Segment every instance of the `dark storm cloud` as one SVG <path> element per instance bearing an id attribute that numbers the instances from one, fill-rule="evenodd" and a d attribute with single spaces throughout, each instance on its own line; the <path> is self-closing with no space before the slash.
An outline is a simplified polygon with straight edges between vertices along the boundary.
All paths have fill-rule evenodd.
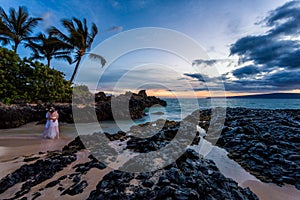
<path id="1" fill-rule="evenodd" d="M 280 67 L 285 67 L 291 69 L 300 69 L 300 49 L 297 50 L 293 52 L 289 52 L 291 53 L 281 55 L 280 59 L 277 60 L 278 63 L 276 64 Z"/>
<path id="2" fill-rule="evenodd" d="M 296 35 L 300 33 L 300 11 L 299 13 L 300 7 L 300 1 L 293 1 L 287 3 L 271 12 L 269 16 L 265 19 L 265 22 L 267 26 L 274 27 L 268 32 L 274 35 L 282 34 L 287 35 Z"/>
<path id="3" fill-rule="evenodd" d="M 234 81 L 228 81 L 224 83 L 225 89 L 229 91 L 243 91 L 254 92 L 259 91 L 263 92 L 264 91 L 287 90 L 299 89 L 300 81 L 299 76 L 300 78 L 300 70 L 294 70 L 292 71 L 281 71 L 271 74 L 269 74 L 264 77 L 260 79 L 242 79 Z"/>
<path id="4" fill-rule="evenodd" d="M 238 80 L 225 83 L 226 89 L 235 91 L 239 91 L 243 90 L 247 91 L 254 90 L 283 90 L 300 89 L 300 70 L 300 43 L 299 39 L 300 35 L 300 1 L 293 1 L 287 3 L 280 7 L 270 12 L 268 16 L 262 21 L 269 29 L 267 32 L 261 35 L 247 36 L 239 39 L 230 47 L 231 55 L 239 55 L 239 63 L 251 62 L 254 65 L 249 65 L 232 71 L 231 74 L 235 77 L 243 80 Z"/>
<path id="5" fill-rule="evenodd" d="M 300 47 L 299 38 L 297 43 L 293 37 L 300 36 L 300 1 L 293 1 L 286 4 L 270 12 L 269 16 L 263 21 L 271 28 L 267 33 L 263 35 L 253 36 L 247 36 L 242 38 L 238 40 L 232 45 L 230 50 L 232 55 L 239 55 L 241 62 L 252 61 L 256 64 L 268 65 L 271 68 L 277 67 L 292 68 L 300 68 L 300 63 L 298 58 Z M 283 40 L 281 34 L 291 37 L 288 39 Z"/>
<path id="6" fill-rule="evenodd" d="M 300 88 L 296 86 L 299 86 L 300 84 L 300 71 L 298 70 L 296 71 L 284 71 L 278 72 L 269 76 L 265 78 L 266 81 L 277 87 L 292 89 Z M 293 85 L 297 87 L 292 87 Z"/>
<path id="7" fill-rule="evenodd" d="M 269 43 L 269 39 L 268 36 L 262 35 L 264 36 L 247 36 L 240 39 L 234 44 L 232 45 L 230 51 L 232 56 L 234 54 L 240 55 L 243 55 L 248 53 L 255 49 L 259 46 L 265 45 Z"/>
<path id="8" fill-rule="evenodd" d="M 240 56 L 241 63 L 248 61 L 252 61 L 256 64 L 268 65 L 270 68 L 277 67 L 279 62 L 281 67 L 285 67 L 289 68 L 290 66 L 289 64 L 284 62 L 289 56 L 293 54 L 294 51 L 300 50 L 300 45 L 294 41 L 290 40 L 280 40 L 271 36 L 263 35 L 265 36 L 248 36 L 237 41 L 231 48 L 231 54 L 236 54 Z M 285 60 L 281 60 L 284 56 Z"/>
<path id="9" fill-rule="evenodd" d="M 293 70 L 291 71 L 279 71 L 275 73 L 269 74 L 259 79 L 249 79 L 229 80 L 224 74 L 221 78 L 213 77 L 207 77 L 203 75 L 199 74 L 184 74 L 189 77 L 190 77 L 199 81 L 199 87 L 195 87 L 193 91 L 204 91 L 208 90 L 208 84 L 209 86 L 209 90 L 217 90 L 221 89 L 220 85 L 224 84 L 225 91 L 242 92 L 269 92 L 279 90 L 288 90 L 299 89 L 300 81 L 300 70 Z M 251 68 L 256 66 L 248 66 L 245 70 L 241 70 L 239 74 L 248 73 L 252 73 L 257 70 Z M 214 87 L 214 84 L 218 85 L 220 87 Z M 247 70 L 248 67 L 252 70 Z"/>
<path id="10" fill-rule="evenodd" d="M 231 73 L 236 77 L 239 78 L 248 77 L 252 75 L 258 74 L 261 71 L 258 68 L 258 67 L 251 65 L 246 66 L 235 70 Z"/>

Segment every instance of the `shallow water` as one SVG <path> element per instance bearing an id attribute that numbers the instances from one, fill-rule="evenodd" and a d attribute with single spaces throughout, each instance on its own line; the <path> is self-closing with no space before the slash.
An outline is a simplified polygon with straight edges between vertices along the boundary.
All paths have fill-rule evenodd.
<path id="1" fill-rule="evenodd" d="M 285 185 L 281 187 L 272 183 L 265 183 L 261 181 L 241 167 L 239 164 L 227 157 L 227 151 L 221 148 L 214 146 L 210 146 L 208 142 L 206 142 L 206 147 L 201 149 L 201 146 L 191 147 L 201 154 L 204 153 L 206 159 L 213 160 L 220 171 L 225 177 L 230 178 L 236 181 L 240 186 L 244 188 L 249 187 L 260 199 L 265 200 L 298 200 L 300 196 L 300 191 L 296 189 L 294 185 Z"/>

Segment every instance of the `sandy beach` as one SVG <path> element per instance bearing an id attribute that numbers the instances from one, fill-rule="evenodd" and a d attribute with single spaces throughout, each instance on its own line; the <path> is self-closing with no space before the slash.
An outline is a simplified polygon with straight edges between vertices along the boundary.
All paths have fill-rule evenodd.
<path id="1" fill-rule="evenodd" d="M 56 150 L 60 150 L 63 146 L 67 144 L 75 138 L 76 129 L 75 129 L 74 125 L 70 124 L 62 124 L 60 127 L 61 136 L 59 140 L 42 139 L 41 136 L 45 125 L 34 125 L 37 123 L 35 122 L 29 123 L 25 125 L 18 128 L 10 129 L 0 129 L 0 162 L 11 160 L 17 158 L 21 156 L 27 156 L 41 152 L 44 152 Z"/>

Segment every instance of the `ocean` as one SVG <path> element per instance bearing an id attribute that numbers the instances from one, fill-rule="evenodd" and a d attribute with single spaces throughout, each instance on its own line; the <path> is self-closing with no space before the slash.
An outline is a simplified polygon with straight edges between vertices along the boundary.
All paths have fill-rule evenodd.
<path id="1" fill-rule="evenodd" d="M 172 98 L 167 98 L 163 99 L 167 102 L 167 106 L 165 108 L 160 106 L 149 108 L 151 109 L 146 109 L 147 116 L 141 119 L 133 121 L 138 124 L 156 120 L 160 118 L 171 120 L 179 121 L 187 116 L 197 109 L 205 109 L 213 107 L 226 107 L 235 108 L 239 107 L 259 109 L 300 109 L 300 99 L 244 99 L 246 98 L 241 99 L 235 98 L 237 99 L 212 99 L 214 100 L 208 99 L 179 99 L 179 100 Z"/>
<path id="2" fill-rule="evenodd" d="M 207 109 L 213 107 L 228 107 L 235 108 L 239 107 L 261 109 L 300 109 L 300 99 L 226 99 L 224 102 L 224 99 L 186 99 L 188 98 L 181 99 L 167 98 L 163 98 L 167 103 L 167 107 L 158 106 L 154 106 L 145 110 L 146 116 L 140 119 L 130 121 L 120 120 L 116 123 L 112 121 L 103 121 L 99 123 L 92 123 L 76 124 L 77 130 L 86 134 L 91 134 L 94 132 L 98 132 L 100 127 L 101 132 L 115 133 L 121 130 L 126 131 L 130 130 L 130 126 L 137 125 L 155 121 L 159 119 L 172 120 L 176 121 L 180 121 L 197 109 Z"/>

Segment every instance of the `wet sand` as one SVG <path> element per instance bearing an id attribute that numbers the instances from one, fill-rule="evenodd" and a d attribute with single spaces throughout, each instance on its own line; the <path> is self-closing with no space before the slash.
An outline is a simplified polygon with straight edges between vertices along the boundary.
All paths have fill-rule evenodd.
<path id="1" fill-rule="evenodd" d="M 53 139 L 55 140 L 47 139 L 42 139 L 42 133 L 44 129 L 44 124 L 36 125 L 36 122 L 29 123 L 18 128 L 8 129 L 0 129 L 0 162 L 10 160 L 22 156 L 26 156 L 37 153 L 50 151 L 57 150 L 61 150 L 62 148 L 76 137 L 78 136 L 78 129 L 80 134 L 91 134 L 95 132 L 103 131 L 107 132 L 112 133 L 119 131 L 115 124 L 109 121 L 105 122 L 101 122 L 101 128 L 99 129 L 100 125 L 95 123 L 91 124 L 77 124 L 76 128 L 74 124 L 60 123 L 60 139 Z M 126 130 L 129 130 L 129 126 L 126 126 Z"/>
<path id="2" fill-rule="evenodd" d="M 60 127 L 60 139 L 50 140 L 52 139 L 42 139 L 42 133 L 44 129 L 44 125 L 34 125 L 37 123 L 30 123 L 21 127 L 12 129 L 0 129 L 0 162 L 12 160 L 21 157 L 27 156 L 41 152 L 44 152 L 56 150 L 61 150 L 62 148 L 76 137 L 76 130 L 73 124 L 62 124 Z"/>

